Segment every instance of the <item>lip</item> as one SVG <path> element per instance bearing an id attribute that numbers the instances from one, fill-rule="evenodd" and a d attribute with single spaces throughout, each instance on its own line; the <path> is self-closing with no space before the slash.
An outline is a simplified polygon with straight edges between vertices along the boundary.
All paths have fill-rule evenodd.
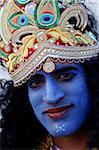
<path id="1" fill-rule="evenodd" d="M 46 113 L 50 118 L 57 119 L 65 116 L 74 105 L 72 104 L 68 105 L 62 107 L 49 109 L 45 110 L 44 113 Z"/>

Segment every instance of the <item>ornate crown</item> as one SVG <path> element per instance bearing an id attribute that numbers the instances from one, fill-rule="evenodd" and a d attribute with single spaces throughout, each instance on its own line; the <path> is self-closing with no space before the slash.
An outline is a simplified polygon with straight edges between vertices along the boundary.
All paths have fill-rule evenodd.
<path id="1" fill-rule="evenodd" d="M 90 23 L 87 10 L 85 6 L 78 0 L 1 0 L 0 5 L 1 5 L 0 16 L 0 56 L 5 63 L 9 71 L 14 82 L 15 86 L 21 85 L 23 83 L 33 74 L 34 74 L 43 67 L 44 71 L 48 72 L 52 72 L 55 68 L 55 63 L 58 61 L 62 63 L 67 62 L 65 61 L 72 62 L 82 62 L 87 59 L 97 56 L 99 52 L 99 46 L 97 40 L 97 38 L 93 32 L 90 27 Z"/>

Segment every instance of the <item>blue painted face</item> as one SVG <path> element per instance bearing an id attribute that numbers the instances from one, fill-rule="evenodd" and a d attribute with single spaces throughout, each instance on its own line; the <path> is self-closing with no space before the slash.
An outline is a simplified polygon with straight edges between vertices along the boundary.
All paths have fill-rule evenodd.
<path id="1" fill-rule="evenodd" d="M 54 137 L 71 135 L 81 128 L 89 114 L 91 107 L 91 102 L 90 95 L 86 81 L 86 76 L 84 71 L 82 65 L 78 64 L 57 64 L 56 66 L 56 70 L 52 73 L 48 74 L 43 71 L 40 71 L 35 75 L 28 81 L 28 89 L 29 99 L 33 109 L 38 119 L 41 123 L 48 131 Z"/>

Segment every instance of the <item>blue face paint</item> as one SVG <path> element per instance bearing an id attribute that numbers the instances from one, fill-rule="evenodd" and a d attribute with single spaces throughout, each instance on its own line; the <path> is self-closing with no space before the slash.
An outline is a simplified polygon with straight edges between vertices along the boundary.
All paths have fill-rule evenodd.
<path id="1" fill-rule="evenodd" d="M 89 92 L 88 87 L 86 81 L 86 76 L 84 71 L 81 65 L 79 64 L 56 64 L 56 69 L 53 73 L 49 74 L 48 74 L 43 71 L 39 71 L 38 74 L 34 75 L 28 82 L 28 89 L 29 99 L 35 114 L 41 123 L 48 131 L 54 137 L 71 135 L 81 128 L 89 114 L 91 107 L 91 101 Z"/>

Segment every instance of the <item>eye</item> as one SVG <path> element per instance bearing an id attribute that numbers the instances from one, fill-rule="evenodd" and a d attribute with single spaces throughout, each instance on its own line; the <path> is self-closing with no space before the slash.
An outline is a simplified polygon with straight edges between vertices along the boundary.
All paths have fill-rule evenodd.
<path id="1" fill-rule="evenodd" d="M 75 77 L 76 73 L 66 72 L 67 73 L 63 73 L 56 75 L 55 79 L 56 78 L 59 82 L 65 81 L 69 81 L 73 79 Z"/>
<path id="2" fill-rule="evenodd" d="M 29 81 L 29 86 L 34 89 L 39 88 L 43 86 L 45 82 L 45 79 L 43 75 L 41 75 L 37 74 L 33 76 Z"/>

